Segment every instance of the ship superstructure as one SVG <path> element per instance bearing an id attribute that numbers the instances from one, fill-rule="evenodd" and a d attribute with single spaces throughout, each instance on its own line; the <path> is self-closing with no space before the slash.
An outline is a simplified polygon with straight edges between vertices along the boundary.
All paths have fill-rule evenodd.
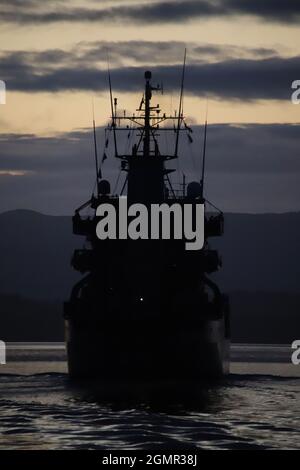
<path id="1" fill-rule="evenodd" d="M 207 123 L 205 127 L 204 149 L 202 157 L 202 178 L 187 185 L 184 177 L 179 190 L 174 189 L 169 176 L 174 170 L 169 164 L 179 157 L 179 138 L 181 132 L 187 132 L 190 137 L 192 131 L 185 121 L 182 106 L 183 78 L 178 112 L 173 115 L 164 114 L 158 105 L 152 106 L 152 93 L 161 91 L 161 86 L 152 86 L 150 71 L 145 73 L 145 89 L 139 108 L 131 115 L 118 113 L 116 100 L 112 95 L 110 77 L 111 121 L 108 129 L 113 139 L 114 154 L 126 176 L 120 195 L 112 194 L 110 183 L 102 178 L 102 170 L 99 166 L 94 123 L 95 150 L 97 179 L 96 190 L 91 199 L 76 210 L 73 219 L 73 233 L 86 237 L 87 248 L 75 250 L 71 265 L 84 276 L 73 288 L 70 299 L 64 306 L 69 370 L 71 376 L 103 379 L 191 379 L 216 378 L 228 372 L 229 362 L 229 311 L 227 298 L 208 276 L 220 268 L 221 260 L 217 251 L 210 248 L 208 242 L 211 237 L 223 236 L 224 214 L 210 207 L 204 196 L 204 172 Z M 120 196 L 126 196 L 128 205 L 141 203 L 148 207 L 152 204 L 192 204 L 194 208 L 199 204 L 205 204 L 205 240 L 203 248 L 197 251 L 186 251 L 183 239 L 116 239 L 99 240 L 96 234 L 97 218 L 96 211 L 101 203 L 113 204 L 117 211 Z M 135 139 L 128 153 L 120 153 L 118 144 L 119 132 L 133 132 Z M 163 133 L 174 133 L 174 147 L 170 153 L 161 152 L 160 141 Z M 91 208 L 92 216 L 85 217 L 80 214 L 85 207 Z"/>

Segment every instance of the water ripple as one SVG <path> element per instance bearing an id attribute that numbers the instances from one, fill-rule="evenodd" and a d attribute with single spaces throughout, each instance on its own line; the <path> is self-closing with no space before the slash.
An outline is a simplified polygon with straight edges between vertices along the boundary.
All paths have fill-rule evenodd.
<path id="1" fill-rule="evenodd" d="M 29 376 L 0 376 L 0 449 L 155 449 L 159 450 L 168 449 L 256 449 L 275 448 L 300 449 L 299 433 L 300 428 L 298 388 L 300 380 L 255 376 L 231 376 L 224 384 L 198 391 L 194 390 L 175 400 L 173 391 L 163 395 L 163 401 L 156 396 L 145 399 L 122 397 L 122 400 L 107 401 L 89 389 L 71 385 L 65 374 L 41 374 Z"/>

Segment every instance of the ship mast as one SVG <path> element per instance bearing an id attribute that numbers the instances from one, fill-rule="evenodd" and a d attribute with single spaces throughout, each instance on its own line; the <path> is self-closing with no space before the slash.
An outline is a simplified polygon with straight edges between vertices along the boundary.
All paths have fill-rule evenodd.
<path id="1" fill-rule="evenodd" d="M 151 203 L 155 203 L 164 200 L 165 188 L 166 184 L 169 185 L 174 197 L 175 195 L 168 174 L 176 170 L 164 168 L 166 161 L 178 158 L 177 152 L 179 132 L 186 130 L 181 127 L 184 117 L 182 111 L 182 101 L 185 62 L 184 58 L 183 73 L 181 83 L 181 87 L 179 111 L 178 115 L 161 115 L 159 105 L 151 106 L 152 91 L 162 92 L 162 85 L 152 86 L 151 81 L 152 75 L 150 71 L 145 72 L 144 77 L 146 81 L 144 95 L 137 111 L 142 114 L 118 115 L 112 104 L 113 101 L 110 74 L 109 72 L 109 83 L 111 107 L 111 116 L 112 122 L 108 129 L 113 131 L 115 143 L 115 156 L 121 160 L 121 169 L 127 172 L 127 175 L 124 186 L 127 184 L 127 196 L 130 203 L 141 202 L 146 204 Z M 117 149 L 116 136 L 117 132 L 124 131 L 128 132 L 129 126 L 124 123 L 128 122 L 134 126 L 137 139 L 132 148 L 132 152 L 118 153 Z M 166 132 L 175 132 L 176 141 L 175 152 L 166 154 L 160 152 L 159 145 L 157 137 Z M 166 121 L 174 122 L 172 126 L 165 126 Z"/>
<path id="2" fill-rule="evenodd" d="M 151 129 L 150 122 L 150 113 L 151 109 L 150 106 L 150 102 L 152 95 L 152 88 L 150 82 L 151 77 L 151 73 L 152 72 L 149 71 L 145 72 L 146 85 L 145 83 L 145 110 L 144 131 L 144 146 L 143 150 L 144 156 L 149 156 L 150 154 L 150 133 Z"/>

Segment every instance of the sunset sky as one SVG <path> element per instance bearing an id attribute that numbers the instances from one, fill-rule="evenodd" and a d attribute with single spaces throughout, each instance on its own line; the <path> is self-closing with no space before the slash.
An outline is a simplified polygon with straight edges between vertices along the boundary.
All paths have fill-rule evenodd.
<path id="1" fill-rule="evenodd" d="M 185 87 L 184 113 L 195 126 L 194 148 L 187 151 L 183 140 L 180 168 L 191 179 L 199 178 L 200 158 L 199 151 L 207 102 L 210 127 L 208 138 L 207 196 L 226 211 L 243 212 L 276 212 L 300 210 L 300 154 L 300 107 L 291 103 L 291 82 L 300 78 L 300 2 L 296 0 L 196 0 L 176 1 L 94 0 L 84 1 L 0 0 L 0 79 L 5 81 L 7 89 L 6 105 L 0 105 L 0 211 L 25 207 L 51 214 L 69 214 L 90 195 L 94 174 L 91 134 L 92 104 L 94 99 L 100 148 L 103 137 L 102 128 L 110 112 L 107 85 L 107 56 L 109 56 L 114 93 L 118 98 L 121 109 L 136 110 L 142 90 L 144 69 L 152 70 L 155 82 L 164 83 L 164 94 L 153 98 L 168 112 L 178 107 L 178 91 L 184 48 L 187 47 L 187 69 Z M 119 170 L 112 157 L 105 164 L 106 176 L 114 181 Z"/>

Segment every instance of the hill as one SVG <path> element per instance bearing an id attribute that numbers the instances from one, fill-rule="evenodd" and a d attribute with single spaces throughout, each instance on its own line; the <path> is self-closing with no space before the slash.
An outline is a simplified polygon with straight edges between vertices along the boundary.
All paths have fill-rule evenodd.
<path id="1" fill-rule="evenodd" d="M 296 213 L 251 215 L 245 214 L 225 214 L 225 237 L 211 239 L 211 247 L 219 249 L 223 259 L 223 269 L 214 276 L 223 290 L 229 293 L 232 313 L 232 340 L 238 342 L 260 342 L 281 343 L 290 342 L 300 335 L 300 290 L 299 286 L 300 272 L 299 253 L 300 227 L 300 214 Z M 63 341 L 62 301 L 68 298 L 72 286 L 80 276 L 69 266 L 73 250 L 84 243 L 84 239 L 73 235 L 72 231 L 71 216 L 49 216 L 26 210 L 18 210 L 0 214 L 0 307 L 1 315 L 0 332 L 1 339 L 8 341 Z"/>
<path id="2" fill-rule="evenodd" d="M 0 214 L 0 255 L 1 259 L 0 274 L 0 294 L 17 294 L 34 299 L 61 300 L 66 299 L 73 284 L 80 276 L 70 267 L 70 261 L 74 248 L 83 246 L 84 239 L 72 234 L 71 216 L 49 216 L 26 210 L 18 210 Z M 210 245 L 219 249 L 223 260 L 223 268 L 214 276 L 225 291 L 235 291 L 300 292 L 299 280 L 300 276 L 300 213 L 287 213 L 283 214 L 264 214 L 260 215 L 240 214 L 225 214 L 225 237 L 211 239 Z"/>

